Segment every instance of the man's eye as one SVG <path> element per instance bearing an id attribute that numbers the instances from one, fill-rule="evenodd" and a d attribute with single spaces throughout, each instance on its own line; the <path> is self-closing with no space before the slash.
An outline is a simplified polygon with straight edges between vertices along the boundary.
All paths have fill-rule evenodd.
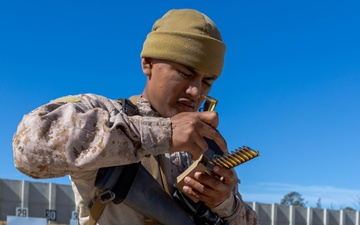
<path id="1" fill-rule="evenodd" d="M 191 75 L 183 73 L 184 72 L 178 71 L 180 75 L 186 78 L 190 78 L 191 76 Z"/>
<path id="2" fill-rule="evenodd" d="M 212 83 L 205 80 L 202 81 L 206 86 L 211 87 L 212 85 Z"/>

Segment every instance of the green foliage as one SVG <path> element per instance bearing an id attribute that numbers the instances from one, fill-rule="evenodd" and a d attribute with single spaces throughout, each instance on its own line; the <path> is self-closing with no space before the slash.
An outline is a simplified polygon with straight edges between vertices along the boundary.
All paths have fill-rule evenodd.
<path id="1" fill-rule="evenodd" d="M 319 198 L 316 204 L 316 208 L 321 209 L 322 207 L 321 202 L 321 198 Z"/>
<path id="2" fill-rule="evenodd" d="M 291 192 L 286 195 L 285 195 L 283 199 L 282 199 L 280 204 L 284 205 L 288 205 L 288 206 L 292 205 L 297 206 L 301 206 L 305 207 L 306 205 L 305 199 L 302 196 L 302 195 L 297 192 Z"/>

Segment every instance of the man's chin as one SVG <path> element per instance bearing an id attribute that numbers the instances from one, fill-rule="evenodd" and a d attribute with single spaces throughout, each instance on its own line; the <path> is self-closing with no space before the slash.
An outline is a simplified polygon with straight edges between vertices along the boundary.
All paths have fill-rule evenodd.
<path id="1" fill-rule="evenodd" d="M 169 118 L 174 116 L 180 113 L 189 112 L 190 112 L 190 111 L 183 109 L 173 109 L 169 110 L 165 112 L 164 113 L 162 116 L 163 117 L 167 117 Z"/>
<path id="2" fill-rule="evenodd" d="M 176 109 L 177 113 L 175 114 L 186 112 L 196 112 L 196 110 L 192 108 L 182 108 L 180 107 L 177 111 Z"/>

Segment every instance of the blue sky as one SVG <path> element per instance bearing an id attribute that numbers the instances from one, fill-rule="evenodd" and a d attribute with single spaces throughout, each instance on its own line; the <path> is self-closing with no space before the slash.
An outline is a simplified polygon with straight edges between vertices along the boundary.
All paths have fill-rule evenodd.
<path id="1" fill-rule="evenodd" d="M 13 161 L 11 139 L 23 115 L 55 98 L 65 95 L 83 93 L 95 93 L 115 99 L 141 93 L 146 79 L 140 69 L 140 53 L 142 44 L 154 21 L 171 8 L 193 8 L 204 12 L 218 25 L 227 46 L 225 66 L 222 76 L 215 84 L 211 94 L 219 100 L 217 110 L 220 116 L 220 124 L 218 128 L 228 142 L 229 150 L 245 145 L 260 151 L 261 156 L 236 168 L 241 181 L 240 190 L 245 200 L 263 203 L 278 203 L 289 192 L 296 191 L 303 195 L 309 206 L 315 206 L 320 197 L 323 207 L 338 209 L 349 206 L 360 210 L 359 198 L 360 194 L 360 117 L 360 3 L 356 1 L 211 1 L 135 1 L 123 3 L 119 1 L 83 1 L 55 0 L 26 1 L 0 1 L 0 156 L 2 160 L 0 167 L 0 179 L 32 180 L 16 170 Z M 52 180 L 36 180 L 40 182 L 70 183 L 66 177 Z"/>

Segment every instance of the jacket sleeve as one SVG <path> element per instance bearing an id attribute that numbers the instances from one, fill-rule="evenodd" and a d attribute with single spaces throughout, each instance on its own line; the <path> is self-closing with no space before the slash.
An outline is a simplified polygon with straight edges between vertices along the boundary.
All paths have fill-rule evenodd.
<path id="1" fill-rule="evenodd" d="M 258 222 L 258 218 L 256 213 L 247 203 L 242 200 L 242 197 L 238 191 L 238 185 L 236 185 L 233 191 L 233 194 L 221 204 L 211 209 L 212 211 L 216 213 L 229 223 L 231 225 L 255 225 L 259 224 Z"/>
<path id="2" fill-rule="evenodd" d="M 140 161 L 143 156 L 149 154 L 158 155 L 168 150 L 171 136 L 171 119 L 155 117 L 128 116 L 121 111 L 121 104 L 100 96 L 88 94 L 61 98 L 39 107 L 23 117 L 13 138 L 13 146 L 15 166 L 22 172 L 34 178 L 47 178 L 63 176 L 79 170 L 93 170 L 99 168 L 132 163 Z"/>

